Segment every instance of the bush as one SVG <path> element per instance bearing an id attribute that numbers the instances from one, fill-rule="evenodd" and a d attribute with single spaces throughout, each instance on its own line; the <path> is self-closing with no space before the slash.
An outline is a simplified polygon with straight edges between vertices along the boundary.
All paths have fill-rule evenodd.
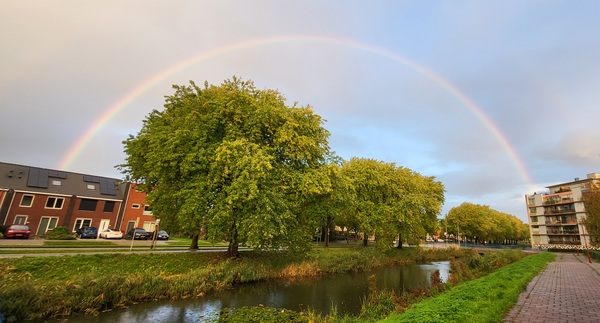
<path id="1" fill-rule="evenodd" d="M 6 231 L 9 226 L 10 225 L 0 225 L 0 232 L 1 236 L 4 236 L 6 233 Z"/>
<path id="2" fill-rule="evenodd" d="M 60 227 L 56 227 L 52 230 L 47 232 L 45 236 L 45 239 L 50 240 L 74 240 L 76 239 L 74 235 L 73 234 L 69 232 L 68 228 L 66 227 L 58 226 Z"/>

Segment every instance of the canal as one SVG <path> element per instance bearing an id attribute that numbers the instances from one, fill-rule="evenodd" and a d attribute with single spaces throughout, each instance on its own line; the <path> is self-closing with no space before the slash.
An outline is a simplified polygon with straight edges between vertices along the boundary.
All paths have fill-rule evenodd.
<path id="1" fill-rule="evenodd" d="M 359 314 L 361 303 L 369 294 L 369 277 L 375 275 L 378 289 L 399 291 L 411 289 L 431 287 L 431 273 L 439 271 L 442 282 L 448 281 L 450 266 L 448 260 L 423 264 L 382 268 L 366 272 L 333 275 L 315 278 L 304 278 L 292 280 L 274 280 L 249 284 L 244 284 L 217 294 L 195 299 L 172 301 L 161 301 L 136 304 L 125 308 L 102 313 L 98 316 L 90 316 L 76 315 L 59 321 L 74 323 L 124 322 L 162 322 L 167 323 L 204 322 L 216 319 L 223 308 L 235 309 L 240 307 L 261 305 L 300 311 L 310 308 L 319 313 L 328 314 L 335 308 L 338 314 Z"/>

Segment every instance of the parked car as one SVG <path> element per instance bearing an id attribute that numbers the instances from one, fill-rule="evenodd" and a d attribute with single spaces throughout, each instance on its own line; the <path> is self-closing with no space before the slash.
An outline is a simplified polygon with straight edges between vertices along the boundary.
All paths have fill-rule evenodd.
<path id="1" fill-rule="evenodd" d="M 169 240 L 169 234 L 167 232 L 163 230 L 159 230 L 156 234 L 157 234 L 156 237 L 157 240 Z"/>
<path id="2" fill-rule="evenodd" d="M 28 239 L 30 235 L 30 230 L 28 226 L 26 225 L 19 225 L 13 224 L 7 228 L 5 236 L 7 238 L 23 238 Z"/>
<path id="3" fill-rule="evenodd" d="M 145 229 L 141 228 L 136 228 L 128 231 L 125 237 L 125 239 L 133 239 L 131 238 L 138 240 L 146 240 L 150 238 L 152 236 Z"/>
<path id="4" fill-rule="evenodd" d="M 121 231 L 113 229 L 107 229 L 99 233 L 99 237 L 101 238 L 108 239 L 119 239 L 123 238 L 123 234 Z"/>
<path id="5" fill-rule="evenodd" d="M 98 229 L 95 227 L 82 227 L 76 230 L 76 237 L 81 238 L 91 238 L 96 239 L 98 236 Z"/>

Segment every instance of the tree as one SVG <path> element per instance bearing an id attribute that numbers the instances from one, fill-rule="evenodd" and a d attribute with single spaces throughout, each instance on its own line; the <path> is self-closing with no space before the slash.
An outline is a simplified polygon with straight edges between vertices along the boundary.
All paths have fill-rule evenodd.
<path id="1" fill-rule="evenodd" d="M 342 172 L 350 184 L 349 190 L 351 198 L 345 205 L 346 223 L 354 223 L 363 233 L 363 243 L 366 247 L 369 236 L 374 234 L 377 239 L 377 246 L 384 249 L 391 247 L 393 241 L 397 236 L 399 241 L 398 248 L 402 247 L 403 237 L 410 239 L 417 239 L 423 237 L 427 231 L 434 230 L 437 216 L 441 209 L 444 199 L 444 190 L 443 185 L 432 177 L 425 177 L 407 168 L 397 166 L 393 163 L 387 163 L 371 159 L 353 158 L 342 165 Z"/>
<path id="2" fill-rule="evenodd" d="M 495 210 L 486 205 L 480 205 L 465 202 L 458 206 L 451 209 L 446 216 L 446 220 L 449 230 L 474 241 L 489 241 L 497 243 L 514 243 L 527 237 L 529 232 L 528 227 L 520 220 L 512 215 Z"/>
<path id="3" fill-rule="evenodd" d="M 590 238 L 590 243 L 594 246 L 600 246 L 600 185 L 595 184 L 591 184 L 588 190 L 583 193 L 582 200 L 584 204 L 586 215 L 586 217 L 583 222 L 586 232 Z"/>
<path id="4" fill-rule="evenodd" d="M 175 93 L 167 97 L 163 110 L 154 110 L 147 116 L 139 133 L 124 140 L 126 163 L 119 166 L 129 179 L 136 182 L 146 192 L 154 214 L 166 223 L 177 223 L 184 232 L 197 235 L 202 227 L 210 241 L 229 241 L 228 255 L 237 257 L 239 244 L 244 244 L 261 249 L 282 247 L 301 248 L 310 240 L 312 221 L 302 209 L 314 194 L 324 194 L 331 190 L 325 167 L 333 157 L 328 145 L 329 132 L 322 127 L 323 121 L 310 107 L 286 106 L 284 97 L 275 90 L 257 90 L 253 83 L 235 77 L 217 86 L 205 83 L 203 89 L 192 82 L 187 86 L 174 86 Z"/>

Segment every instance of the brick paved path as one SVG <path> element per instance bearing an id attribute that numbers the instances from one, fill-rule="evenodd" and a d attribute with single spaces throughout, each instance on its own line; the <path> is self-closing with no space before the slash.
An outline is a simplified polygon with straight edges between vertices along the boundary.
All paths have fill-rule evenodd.
<path id="1" fill-rule="evenodd" d="M 589 264 L 587 256 L 582 254 L 578 256 L 574 254 L 559 253 L 554 261 L 539 275 L 533 279 L 503 322 L 600 322 L 600 263 Z"/>

